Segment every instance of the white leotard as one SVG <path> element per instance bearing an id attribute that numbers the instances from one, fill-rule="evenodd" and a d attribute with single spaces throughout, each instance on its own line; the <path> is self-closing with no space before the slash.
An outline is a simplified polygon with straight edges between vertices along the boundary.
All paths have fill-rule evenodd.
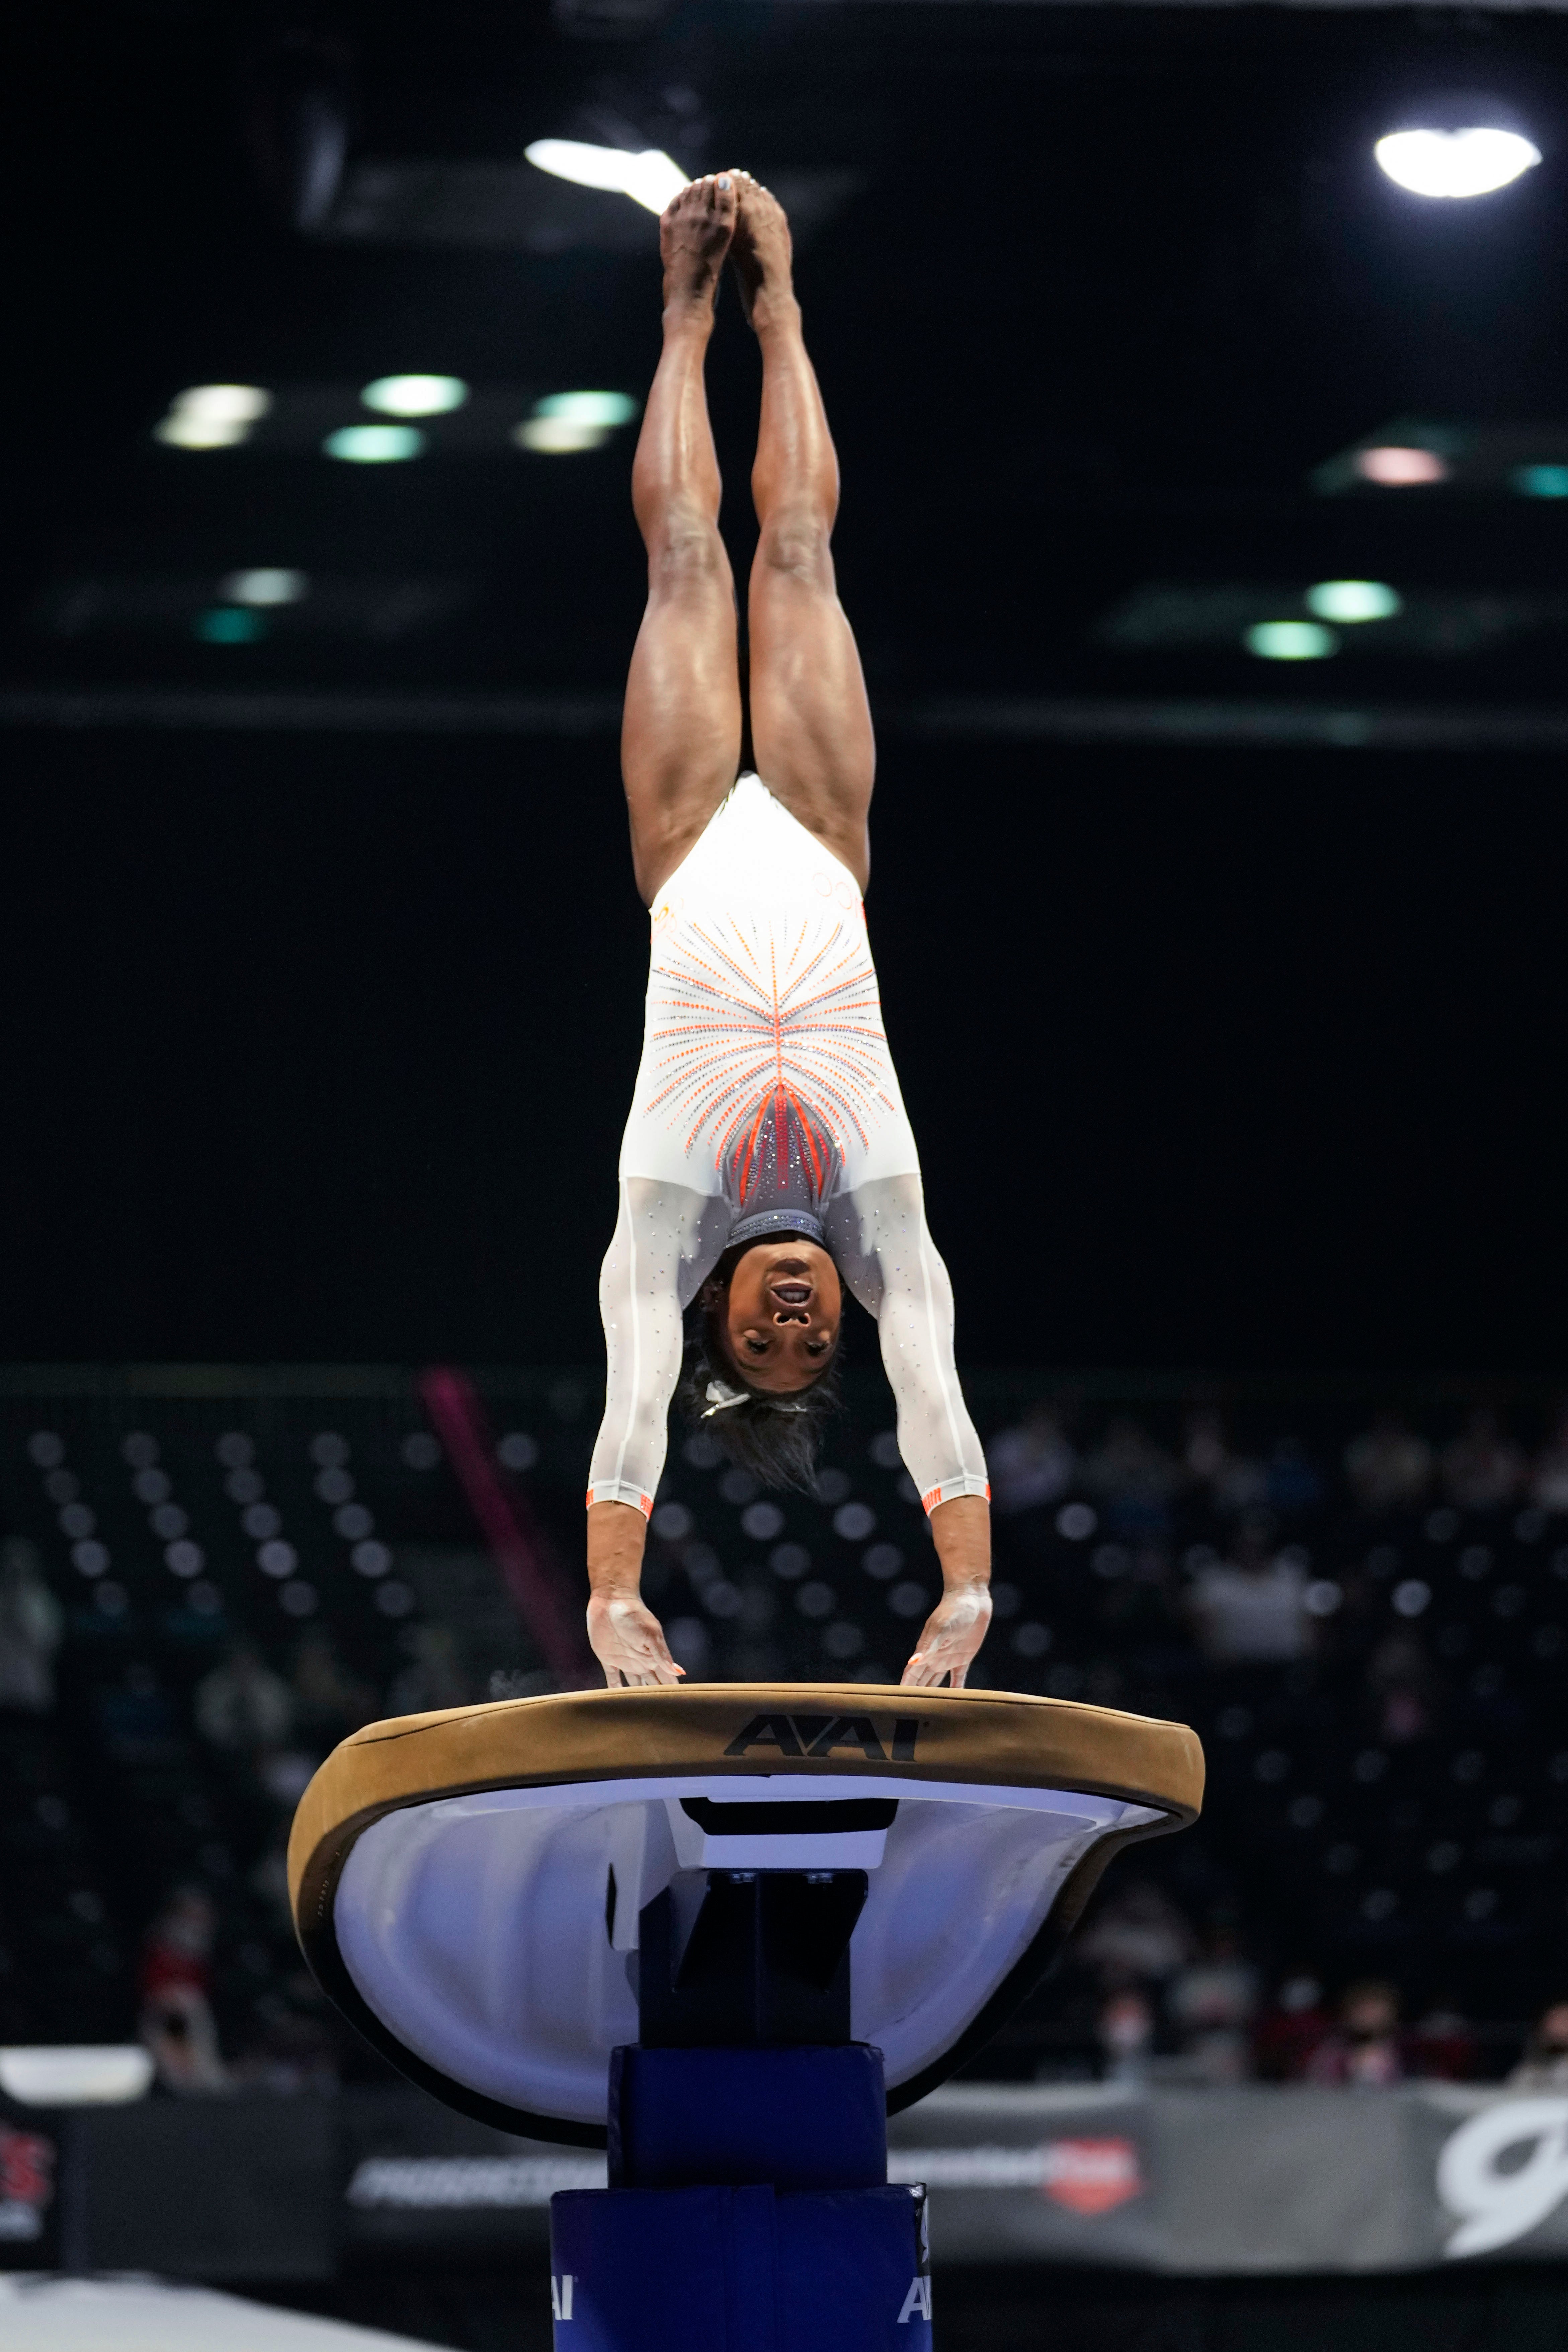
<path id="1" fill-rule="evenodd" d="M 879 1319 L 882 1358 L 897 1402 L 900 1449 L 925 1505 L 989 1492 L 982 1448 L 964 1405 L 954 1368 L 952 1285 L 926 1226 L 917 1151 L 884 1034 L 860 892 L 847 870 L 751 774 L 741 778 L 654 904 L 644 1048 L 620 1158 L 620 1215 L 601 1274 L 600 1297 L 607 1354 L 606 1404 L 591 1465 L 588 1501 L 629 1503 L 649 1513 L 665 1459 L 667 1414 L 682 1363 L 682 1313 L 731 1241 L 785 1229 L 820 1238 L 856 1298 Z"/>

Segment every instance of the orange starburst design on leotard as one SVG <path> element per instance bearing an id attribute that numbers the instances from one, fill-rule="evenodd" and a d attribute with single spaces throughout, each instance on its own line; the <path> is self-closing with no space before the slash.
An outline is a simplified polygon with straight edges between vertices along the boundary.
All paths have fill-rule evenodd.
<path id="1" fill-rule="evenodd" d="M 663 1084 L 647 1107 L 688 1126 L 686 1151 L 709 1139 L 718 1169 L 729 1161 L 742 1202 L 760 1180 L 770 1147 L 781 1183 L 796 1151 L 816 1198 L 822 1198 L 851 1131 L 865 1144 L 880 1110 L 894 1108 L 882 1084 L 887 1055 L 876 981 L 863 930 L 804 921 L 782 937 L 779 927 L 731 919 L 720 927 L 687 922 L 668 942 L 655 971 L 664 984 L 651 1040 L 659 1050 Z"/>

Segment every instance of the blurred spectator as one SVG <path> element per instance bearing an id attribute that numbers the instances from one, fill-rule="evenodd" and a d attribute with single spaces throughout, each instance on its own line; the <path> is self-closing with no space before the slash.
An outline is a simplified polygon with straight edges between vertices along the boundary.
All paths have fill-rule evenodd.
<path id="1" fill-rule="evenodd" d="M 389 1712 L 395 1715 L 428 1712 L 468 1705 L 476 1696 L 463 1666 L 458 1642 L 453 1628 L 438 1623 L 426 1623 L 410 1628 L 403 1636 L 402 1646 L 410 1662 L 394 1679 L 389 1696 Z"/>
<path id="2" fill-rule="evenodd" d="M 288 1883 L 287 1853 L 289 1822 L 281 1824 L 247 1874 L 248 1887 L 272 1916 L 272 1926 L 291 1941 L 295 1933 Z"/>
<path id="3" fill-rule="evenodd" d="M 55 1703 L 54 1657 L 63 1633 L 63 1611 L 43 1577 L 37 1548 L 22 1538 L 9 1538 L 0 1548 L 0 1706 L 40 1713 L 48 1711 Z"/>
<path id="4" fill-rule="evenodd" d="M 1568 2091 L 1568 2001 L 1554 2002 L 1542 2012 L 1531 2034 L 1521 2061 L 1506 2078 L 1508 2088 L 1523 2092 Z"/>
<path id="5" fill-rule="evenodd" d="M 1538 1507 L 1554 1514 L 1568 1514 L 1568 1407 L 1561 1410 L 1547 1444 L 1535 1462 L 1529 1480 L 1531 1498 Z"/>
<path id="6" fill-rule="evenodd" d="M 320 1759 L 307 1752 L 292 1748 L 263 1751 L 256 1759 L 258 1776 L 269 1796 L 291 1816 L 314 1774 Z"/>
<path id="7" fill-rule="evenodd" d="M 1053 1406 L 1041 1402 L 1029 1406 L 1021 1422 L 994 1434 L 986 1444 L 986 1459 L 991 1479 L 993 1507 L 1007 1517 L 1042 1508 L 1057 1501 L 1070 1487 L 1077 1472 L 1077 1457 Z"/>
<path id="8" fill-rule="evenodd" d="M 1512 1500 L 1521 1486 L 1524 1465 L 1521 1450 L 1503 1433 L 1496 1412 L 1483 1408 L 1472 1412 L 1462 1433 L 1443 1451 L 1442 1481 L 1448 1500 L 1462 1510 L 1483 1511 L 1500 1509 Z"/>
<path id="9" fill-rule="evenodd" d="M 1309 1653 L 1312 1623 L 1305 1604 L 1309 1577 L 1305 1566 L 1288 1553 L 1274 1554 L 1259 1522 L 1240 1529 L 1231 1559 L 1212 1561 L 1195 1570 L 1187 1602 L 1203 1652 L 1211 1664 L 1225 1665 L 1295 1660 Z"/>
<path id="10" fill-rule="evenodd" d="M 1316 2084 L 1363 2088 L 1387 2088 L 1404 2080 L 1405 2071 L 1400 2035 L 1398 1994 L 1392 1985 L 1377 1980 L 1365 1980 L 1352 1986 L 1342 1999 L 1337 2025 L 1316 2048 L 1307 2065 L 1306 2079 Z"/>
<path id="11" fill-rule="evenodd" d="M 1286 1436 L 1276 1443 L 1271 1451 L 1267 1470 L 1267 1498 L 1271 1508 L 1282 1515 L 1300 1515 L 1316 1508 L 1323 1498 L 1324 1482 L 1300 1439 Z"/>
<path id="12" fill-rule="evenodd" d="M 1165 1532 L 1171 1501 L 1181 1480 L 1176 1460 L 1158 1445 L 1134 1419 L 1123 1417 L 1111 1421 L 1100 1443 L 1088 1457 L 1083 1467 L 1083 1484 L 1102 1506 L 1113 1532 L 1156 1535 Z"/>
<path id="13" fill-rule="evenodd" d="M 1436 1996 L 1411 2030 L 1406 2041 L 1411 2073 L 1424 2079 L 1464 2082 L 1474 2077 L 1479 2052 L 1475 2036 L 1453 1996 L 1446 1991 Z"/>
<path id="14" fill-rule="evenodd" d="M 280 1995 L 272 1992 L 260 1997 L 252 2007 L 252 2033 L 247 2050 L 234 2072 L 247 2085 L 279 2095 L 333 2091 L 340 2085 L 338 2061 L 331 2032 L 321 2017 L 304 2014 Z"/>
<path id="15" fill-rule="evenodd" d="M 1223 1925 L 1211 1930 L 1202 1953 L 1179 1971 L 1168 1989 L 1166 2008 L 1192 2075 L 1217 2086 L 1247 2080 L 1251 2071 L 1251 2030 L 1258 2002 L 1258 1973 L 1246 1959 L 1232 1928 Z"/>
<path id="16" fill-rule="evenodd" d="M 1193 1413 L 1186 1425 L 1184 1443 L 1184 1463 L 1189 1476 L 1199 1487 L 1206 1487 L 1215 1507 L 1226 1515 L 1257 1508 L 1268 1500 L 1269 1475 L 1262 1464 L 1232 1451 L 1219 1413 L 1206 1410 Z"/>
<path id="17" fill-rule="evenodd" d="M 258 1652 L 248 1643 L 237 1643 L 197 1686 L 195 1700 L 195 1721 L 202 1735 L 215 1746 L 236 1753 L 251 1753 L 282 1745 L 292 1728 L 294 1707 L 289 1686 L 265 1664 Z"/>
<path id="18" fill-rule="evenodd" d="M 1384 1745 L 1403 1744 L 1426 1738 L 1433 1729 L 1441 1682 L 1420 1637 L 1415 1632 L 1398 1628 L 1384 1637 L 1373 1653 L 1366 1668 L 1366 1685 L 1373 1704 L 1376 1738 Z"/>
<path id="19" fill-rule="evenodd" d="M 1193 1934 L 1184 1916 L 1158 1887 L 1149 1881 L 1134 1880 L 1123 1885 L 1098 1913 L 1076 1946 L 1079 1962 L 1093 1970 L 1106 1988 L 1163 1983 L 1187 1960 L 1193 1950 Z"/>
<path id="20" fill-rule="evenodd" d="M 163 2087 L 181 2095 L 217 2094 L 233 2087 L 220 2053 L 210 2004 L 212 1948 L 216 1923 L 213 1906 L 202 1889 L 187 1886 L 176 1889 L 149 1928 L 143 1946 L 141 1968 L 141 2038 L 153 2056 L 158 2079 Z"/>
<path id="21" fill-rule="evenodd" d="M 1125 2085 L 1141 2085 L 1147 2078 L 1153 2037 L 1153 2012 L 1144 1994 L 1131 1989 L 1113 1993 L 1102 2006 L 1097 2032 L 1105 2058 L 1102 2080 Z"/>
<path id="22" fill-rule="evenodd" d="M 1315 1975 L 1301 1969 L 1282 1980 L 1258 2027 L 1255 2046 L 1256 2071 L 1262 2079 L 1276 2081 L 1301 2080 L 1308 2073 L 1314 2053 L 1331 2032 L 1331 2021 L 1323 2005 L 1322 1986 Z"/>
<path id="23" fill-rule="evenodd" d="M 1358 1502 L 1366 1509 L 1378 1514 L 1419 1507 L 1428 1491 L 1435 1462 L 1430 1445 L 1409 1430 L 1399 1415 L 1386 1412 L 1376 1419 L 1371 1429 L 1351 1442 L 1344 1457 L 1345 1472 Z"/>
<path id="24" fill-rule="evenodd" d="M 1171 1560 L 1163 1546 L 1144 1541 L 1135 1550 L 1115 1546 L 1100 1547 L 1091 1559 L 1098 1580 L 1102 1580 L 1096 1614 L 1100 1624 L 1112 1632 L 1119 1643 L 1159 1642 L 1169 1637 L 1175 1614 Z M 1089 1695 L 1093 1705 L 1113 1705 L 1116 1698 L 1098 1696 L 1113 1680 L 1121 1689 L 1121 1679 L 1113 1661 L 1103 1658 L 1090 1669 Z"/>
<path id="25" fill-rule="evenodd" d="M 373 1690 L 348 1675 L 329 1633 L 314 1629 L 301 1639 L 295 1654 L 291 1677 L 295 1720 L 300 1730 L 329 1748 L 374 1717 L 377 1708 Z"/>

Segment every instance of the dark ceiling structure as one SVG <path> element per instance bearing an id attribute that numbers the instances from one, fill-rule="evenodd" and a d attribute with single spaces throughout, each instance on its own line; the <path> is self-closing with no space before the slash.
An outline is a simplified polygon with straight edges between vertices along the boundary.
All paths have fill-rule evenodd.
<path id="1" fill-rule="evenodd" d="M 635 1055 L 642 919 L 618 861 L 595 969 L 568 979 L 559 877 L 620 856 L 614 731 L 642 584 L 626 468 L 658 336 L 655 219 L 626 198 L 543 175 L 523 155 L 541 138 L 665 150 L 689 173 L 743 161 L 787 195 L 800 227 L 799 280 L 847 485 L 837 551 L 884 741 L 874 905 L 888 1003 L 973 1353 L 1003 1360 L 1555 1360 L 1558 1289 L 1542 1284 L 1563 1146 L 1538 1078 L 1556 1050 L 1557 759 L 1568 739 L 1567 29 L 1552 10 L 899 5 L 884 0 L 586 0 L 222 7 L 62 4 L 9 25 L 15 247 L 0 690 L 20 802 L 8 859 L 13 1225 L 43 1215 L 55 1255 L 17 1249 L 5 1279 L 19 1352 L 588 1355 L 616 1137 Z M 1458 93 L 1527 128 L 1544 161 L 1475 203 L 1414 197 L 1377 171 L 1373 141 Z M 952 1074 L 1020 1125 L 1018 1198 L 1053 1238 L 1051 1276 L 1026 1317 L 962 1223 L 967 1143 L 948 1093 Z M 756 362 L 736 305 L 724 304 L 710 371 L 734 553 L 744 562 Z M 519 1191 L 563 1118 L 582 1166 L 541 1265 Z M 365 398 L 402 375 L 458 379 L 468 397 L 410 420 Z M 210 387 L 247 387 L 260 405 L 200 446 Z M 931 956 L 933 836 L 952 876 L 942 955 Z M 1386 591 L 1376 613 L 1325 619 L 1324 589 Z M 1021 1020 L 1036 1042 L 1020 1108 L 1008 1037 Z"/>

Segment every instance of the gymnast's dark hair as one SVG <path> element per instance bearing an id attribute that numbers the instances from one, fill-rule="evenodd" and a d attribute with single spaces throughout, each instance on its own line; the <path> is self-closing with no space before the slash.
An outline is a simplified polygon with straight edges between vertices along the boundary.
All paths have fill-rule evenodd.
<path id="1" fill-rule="evenodd" d="M 812 1384 L 784 1397 L 752 1387 L 732 1360 L 722 1339 L 731 1275 L 742 1252 L 727 1252 L 687 1312 L 685 1351 L 677 1400 L 689 1426 L 706 1435 L 710 1433 L 729 1460 L 768 1487 L 812 1492 L 826 1428 L 840 1404 L 838 1372 L 842 1339 Z M 708 1385 L 714 1381 L 745 1392 L 746 1402 L 706 1416 L 709 1408 Z"/>

